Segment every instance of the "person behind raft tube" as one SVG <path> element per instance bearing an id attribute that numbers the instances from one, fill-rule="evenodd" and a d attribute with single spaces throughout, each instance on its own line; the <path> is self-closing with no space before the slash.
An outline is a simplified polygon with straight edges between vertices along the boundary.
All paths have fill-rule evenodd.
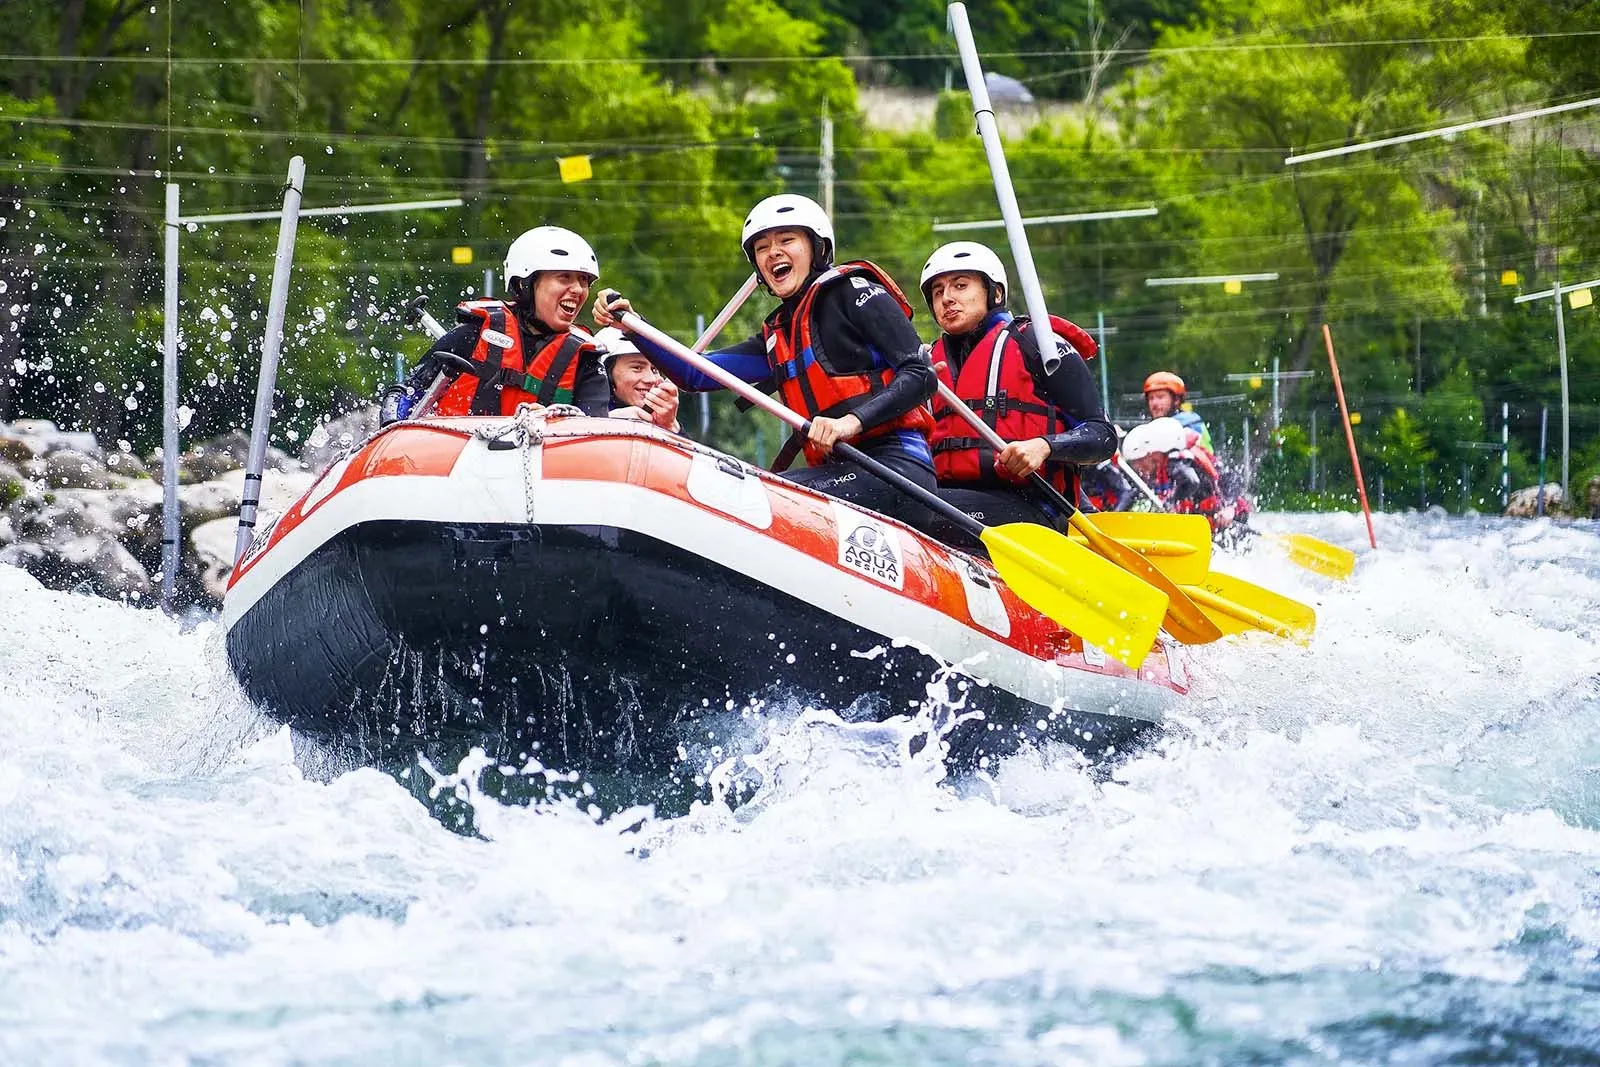
<path id="1" fill-rule="evenodd" d="M 509 300 L 476 299 L 457 305 L 458 325 L 439 338 L 402 384 L 386 388 L 380 399 L 380 426 L 406 418 L 445 366 L 438 353 L 454 354 L 474 363 L 476 373 L 461 372 L 440 396 L 432 415 L 513 415 L 521 404 L 572 404 L 590 415 L 606 415 L 610 390 L 591 337 L 574 323 L 599 272 L 597 257 L 586 241 L 570 230 L 543 225 L 520 235 L 509 248 L 503 272 Z"/>
<path id="2" fill-rule="evenodd" d="M 958 412 L 936 395 L 932 407 L 936 423 L 930 439 L 942 498 L 990 525 L 1022 521 L 1052 525 L 1065 519 L 1059 508 L 1027 480 L 1037 472 L 1073 503 L 1079 502 L 1078 466 L 1097 464 L 1114 454 L 1118 439 L 1103 410 L 1085 359 L 1095 354 L 1095 342 L 1075 324 L 1051 315 L 1058 360 L 1046 367 L 1028 317 L 1014 317 L 1007 307 L 1007 278 L 1003 264 L 992 250 L 977 242 L 961 241 L 943 245 L 930 256 L 921 273 L 921 290 L 942 332 L 932 348 L 931 359 L 941 380 L 1008 443 L 998 452 L 987 444 Z M 975 540 L 944 520 L 936 520 L 932 531 L 945 540 L 971 547 Z"/>
<path id="3" fill-rule="evenodd" d="M 665 378 L 651 356 L 642 352 L 628 335 L 615 326 L 600 330 L 595 336 L 595 342 L 602 352 L 601 363 L 610 383 L 610 417 L 651 423 L 674 433 L 682 433 L 677 418 L 679 407 L 679 392 L 675 384 Z"/>
<path id="4" fill-rule="evenodd" d="M 1167 416 L 1133 427 L 1122 442 L 1122 456 L 1158 497 L 1164 510 L 1182 514 L 1203 514 L 1210 522 L 1215 537 L 1234 524 L 1237 508 L 1235 501 L 1225 501 L 1222 495 L 1214 457 L 1200 442 L 1199 436 L 1172 417 Z"/>
<path id="5" fill-rule="evenodd" d="M 1173 372 L 1163 370 L 1155 372 L 1148 376 L 1142 386 L 1151 420 L 1170 416 L 1198 436 L 1206 450 L 1215 451 L 1209 431 L 1199 414 L 1183 407 L 1186 397 L 1186 386 L 1183 379 Z"/>
<path id="6" fill-rule="evenodd" d="M 773 468 L 782 472 L 802 448 L 809 468 L 785 474 L 789 480 L 920 526 L 927 521 L 927 510 L 902 492 L 850 463 L 831 459 L 833 445 L 843 440 L 930 492 L 936 485 L 928 436 L 933 421 L 925 405 L 935 388 L 936 379 L 911 321 L 912 309 L 892 279 L 869 261 L 834 264 L 834 231 L 822 207 L 804 196 L 783 193 L 758 202 L 744 222 L 740 243 L 766 289 L 781 301 L 757 335 L 706 356 L 721 367 L 765 392 L 777 391 L 785 404 L 811 421 L 809 435 L 792 437 Z M 682 388 L 700 392 L 722 388 L 715 380 L 640 337 L 638 344 L 657 358 L 664 372 Z M 632 305 L 606 289 L 595 302 L 595 324 L 606 327 Z"/>

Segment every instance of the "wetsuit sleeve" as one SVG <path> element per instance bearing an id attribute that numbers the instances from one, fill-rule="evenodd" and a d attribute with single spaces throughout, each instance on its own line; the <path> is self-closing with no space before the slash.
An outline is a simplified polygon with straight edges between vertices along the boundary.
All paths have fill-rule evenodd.
<path id="1" fill-rule="evenodd" d="M 416 403 L 433 383 L 442 369 L 441 361 L 435 358 L 435 353 L 443 352 L 470 358 L 476 347 L 479 331 L 477 323 L 458 325 L 436 340 L 425 356 L 415 365 L 402 383 L 389 386 L 380 395 L 380 426 L 408 416 Z"/>
<path id="2" fill-rule="evenodd" d="M 600 363 L 598 353 L 591 349 L 586 349 L 580 354 L 574 386 L 574 404 L 587 415 L 597 417 L 606 417 L 609 411 L 610 395 L 610 383 Z"/>
<path id="3" fill-rule="evenodd" d="M 1024 365 L 1033 377 L 1036 388 L 1059 410 L 1080 424 L 1070 429 L 1047 437 L 1052 462 L 1082 465 L 1097 463 L 1113 455 L 1117 447 L 1115 431 L 1105 417 L 1092 375 L 1085 360 L 1061 339 L 1057 339 L 1059 360 L 1053 373 L 1046 373 L 1039 351 L 1036 333 L 1030 329 L 1023 332 Z"/>
<path id="4" fill-rule="evenodd" d="M 769 393 L 775 388 L 766 354 L 764 335 L 758 333 L 730 347 L 705 353 L 706 358 L 735 376 Z M 665 375 L 683 390 L 698 392 L 714 391 L 723 388 L 719 382 L 688 364 L 672 353 L 641 336 L 631 335 L 638 347 L 654 359 Z"/>
<path id="5" fill-rule="evenodd" d="M 836 283 L 823 294 L 841 311 L 844 320 L 861 341 L 877 352 L 893 371 L 892 379 L 883 390 L 869 397 L 853 410 L 865 430 L 903 415 L 929 400 L 936 390 L 937 378 L 919 336 L 898 301 L 880 286 L 863 289 Z"/>

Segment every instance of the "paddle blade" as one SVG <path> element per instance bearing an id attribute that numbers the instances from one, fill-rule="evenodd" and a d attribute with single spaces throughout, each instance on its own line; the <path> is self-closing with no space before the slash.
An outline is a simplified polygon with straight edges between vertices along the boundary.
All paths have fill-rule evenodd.
<path id="1" fill-rule="evenodd" d="M 1082 516 L 1090 520 L 1101 532 L 1143 555 L 1159 570 L 1179 585 L 1196 584 L 1202 581 L 1209 570 L 1212 552 L 1212 540 L 1209 522 L 1203 516 L 1148 513 L 1097 513 Z"/>
<path id="2" fill-rule="evenodd" d="M 1149 583 L 1168 597 L 1168 607 L 1163 623 L 1168 632 L 1184 644 L 1204 644 L 1220 639 L 1223 635 L 1221 631 L 1171 578 L 1154 565 L 1152 561 L 1120 541 L 1108 536 L 1084 514 L 1077 512 L 1070 519 L 1074 530 L 1081 533 L 1094 551 L 1117 566 Z M 1192 554 L 1185 545 L 1183 554 Z"/>
<path id="3" fill-rule="evenodd" d="M 1266 534 L 1271 541 L 1284 549 L 1292 562 L 1316 573 L 1336 579 L 1347 579 L 1353 572 L 1357 559 L 1353 552 L 1305 534 Z"/>
<path id="4" fill-rule="evenodd" d="M 1029 523 L 1015 523 L 985 529 L 981 537 L 999 574 L 1024 602 L 1131 668 L 1137 669 L 1151 649 L 1168 605 L 1167 595 L 1046 526 Z"/>
<path id="5" fill-rule="evenodd" d="M 1309 606 L 1242 579 L 1213 570 L 1202 584 L 1184 587 L 1186 592 L 1225 633 L 1232 634 L 1254 629 L 1276 634 L 1306 643 L 1314 630 L 1316 622 L 1315 611 Z"/>

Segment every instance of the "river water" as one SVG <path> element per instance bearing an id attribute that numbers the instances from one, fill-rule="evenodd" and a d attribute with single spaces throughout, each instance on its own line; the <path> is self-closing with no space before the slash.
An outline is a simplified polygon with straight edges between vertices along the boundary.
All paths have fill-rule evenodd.
<path id="1" fill-rule="evenodd" d="M 264 730 L 225 672 L 215 622 L 191 626 L 105 601 L 43 590 L 18 569 L 0 572 L 0 1064 L 1048 1064 L 1600 1064 L 1600 529 L 1414 515 L 1379 518 L 1379 544 L 1348 583 L 1329 583 L 1264 553 L 1221 566 L 1317 606 L 1321 627 L 1308 649 L 1257 636 L 1194 650 L 1193 698 L 1156 744 L 1106 777 L 1085 773 L 1066 752 L 1026 753 L 999 767 L 992 781 L 954 790 L 921 758 L 895 759 L 848 729 L 797 725 L 771 742 L 768 785 L 738 810 L 708 803 L 679 818 L 593 817 L 571 802 L 524 809 L 477 801 L 478 838 L 449 832 L 395 780 L 367 770 L 318 781 L 297 769 L 287 736 Z M 1354 517 L 1267 516 L 1264 524 L 1365 548 Z"/>

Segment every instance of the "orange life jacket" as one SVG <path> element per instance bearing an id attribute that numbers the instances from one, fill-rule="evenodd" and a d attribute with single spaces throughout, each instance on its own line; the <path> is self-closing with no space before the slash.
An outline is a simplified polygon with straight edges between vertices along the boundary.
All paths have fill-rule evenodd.
<path id="1" fill-rule="evenodd" d="M 910 318 L 913 309 L 892 279 L 877 266 L 864 260 L 837 265 L 817 278 L 801 298 L 786 329 L 776 328 L 770 319 L 763 327 L 769 363 L 783 403 L 810 419 L 820 416 L 838 418 L 850 413 L 872 395 L 886 388 L 895 373 L 889 367 L 841 371 L 817 345 L 813 333 L 812 309 L 818 293 L 827 285 L 838 284 L 847 276 L 864 288 L 876 282 L 890 293 Z M 901 416 L 865 430 L 863 440 L 900 430 L 912 430 L 927 437 L 934 423 L 927 409 L 920 404 Z M 807 440 L 803 448 L 809 465 L 818 466 L 828 459 Z"/>
<path id="2" fill-rule="evenodd" d="M 956 376 L 952 379 L 943 335 L 933 344 L 931 357 L 942 381 L 1007 442 L 1049 437 L 1075 424 L 1046 397 L 1040 395 L 1025 362 L 1018 335 L 1029 327 L 1025 318 L 994 323 L 968 356 Z M 996 453 L 953 408 L 936 395 L 932 404 L 935 425 L 930 438 L 936 475 L 941 483 L 1017 486 L 1019 480 L 995 466 Z M 1087 359 L 1097 351 L 1094 341 L 1080 327 L 1056 316 L 1050 316 L 1053 332 Z M 1075 504 L 1077 495 L 1076 467 L 1050 463 L 1040 473 Z"/>
<path id="3" fill-rule="evenodd" d="M 581 353 L 594 347 L 586 337 L 572 331 L 530 338 L 530 342 L 542 342 L 532 360 L 526 358 L 523 333 L 515 314 L 503 301 L 491 299 L 462 302 L 458 307 L 458 319 L 465 323 L 478 322 L 480 332 L 471 359 L 479 372 L 460 374 L 441 396 L 435 411 L 441 415 L 514 415 L 519 404 L 536 402 L 545 406 L 572 403 Z"/>

